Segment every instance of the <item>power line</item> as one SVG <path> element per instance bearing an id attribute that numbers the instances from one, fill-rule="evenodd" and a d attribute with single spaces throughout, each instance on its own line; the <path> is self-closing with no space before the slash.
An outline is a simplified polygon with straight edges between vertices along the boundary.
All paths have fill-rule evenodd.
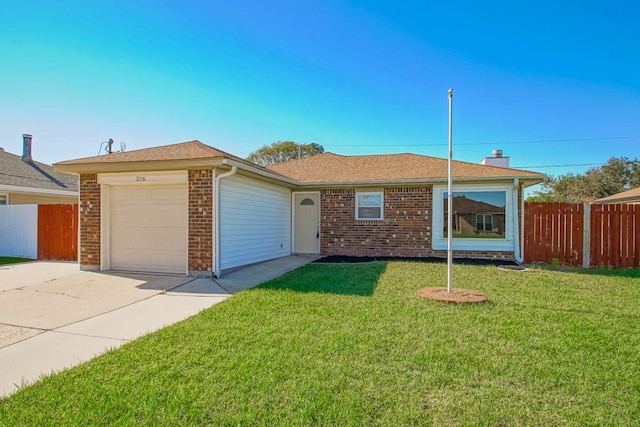
<path id="1" fill-rule="evenodd" d="M 614 137 L 581 138 L 565 139 L 532 140 L 520 141 L 485 142 L 479 143 L 459 143 L 454 145 L 461 146 L 494 145 L 505 145 L 528 144 L 550 143 L 567 142 L 607 141 L 612 140 L 625 140 L 640 139 L 640 136 L 618 136 Z M 323 146 L 332 147 L 360 147 L 364 148 L 369 147 L 411 147 L 434 146 L 444 146 L 444 143 L 432 143 L 428 144 L 357 144 L 322 144 Z"/>
<path id="2" fill-rule="evenodd" d="M 583 163 L 581 164 L 572 164 L 550 165 L 538 165 L 516 166 L 512 166 L 512 168 L 549 168 L 562 167 L 583 166 L 602 166 L 606 164 L 607 163 Z"/>

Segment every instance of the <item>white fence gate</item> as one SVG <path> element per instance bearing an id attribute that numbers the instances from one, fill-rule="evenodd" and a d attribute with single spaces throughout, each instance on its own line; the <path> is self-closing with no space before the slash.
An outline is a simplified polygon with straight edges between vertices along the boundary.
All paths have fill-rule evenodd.
<path id="1" fill-rule="evenodd" d="M 38 205 L 2 205 L 0 208 L 0 256 L 10 256 L 37 259 L 38 255 L 37 251 L 38 239 Z"/>

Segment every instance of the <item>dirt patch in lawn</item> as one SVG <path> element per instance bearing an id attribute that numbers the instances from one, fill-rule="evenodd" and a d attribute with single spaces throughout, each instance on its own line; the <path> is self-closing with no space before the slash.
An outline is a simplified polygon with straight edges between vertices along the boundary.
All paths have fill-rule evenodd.
<path id="1" fill-rule="evenodd" d="M 423 288 L 417 291 L 417 293 L 420 297 L 437 301 L 456 304 L 463 303 L 482 303 L 488 300 L 487 299 L 486 295 L 478 291 L 466 289 L 453 288 L 451 293 L 449 293 L 447 288 L 443 287 L 432 287 L 428 288 Z"/>

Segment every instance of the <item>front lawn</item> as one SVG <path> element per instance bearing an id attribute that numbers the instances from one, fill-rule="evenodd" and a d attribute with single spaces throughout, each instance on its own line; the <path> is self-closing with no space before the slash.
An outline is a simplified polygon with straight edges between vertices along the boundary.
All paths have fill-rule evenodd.
<path id="1" fill-rule="evenodd" d="M 556 271 L 536 269 L 523 273 L 498 270 L 494 267 L 455 266 L 453 285 L 485 292 L 491 301 L 483 305 L 450 305 L 419 299 L 415 293 L 421 287 L 446 285 L 446 264 L 405 262 L 374 262 L 359 264 L 311 264 L 254 289 L 242 293 L 186 321 L 147 336 L 71 370 L 47 378 L 0 402 L 0 424 L 15 425 L 206 425 L 600 425 L 637 425 L 640 418 L 640 314 L 640 271 Z"/>
<path id="2" fill-rule="evenodd" d="M 16 257 L 12 257 L 0 256 L 0 265 L 17 263 L 33 261 L 33 259 L 28 258 Z"/>

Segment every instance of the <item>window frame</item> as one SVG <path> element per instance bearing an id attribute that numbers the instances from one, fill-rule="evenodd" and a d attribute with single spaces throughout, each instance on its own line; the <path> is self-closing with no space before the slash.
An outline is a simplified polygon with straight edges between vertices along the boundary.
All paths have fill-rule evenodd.
<path id="1" fill-rule="evenodd" d="M 0 199 L 4 198 L 4 203 L 0 203 L 0 205 L 8 205 L 9 203 L 9 197 L 8 193 L 0 193 Z"/>
<path id="2" fill-rule="evenodd" d="M 355 191 L 355 219 L 361 221 L 366 220 L 375 221 L 379 221 L 384 220 L 384 190 L 378 191 Z M 380 196 L 380 203 L 379 210 L 380 208 L 380 213 L 379 217 L 372 218 L 360 217 L 360 208 L 365 206 L 359 206 L 359 196 Z"/>
<path id="3" fill-rule="evenodd" d="M 478 185 L 470 184 L 464 184 L 454 185 L 453 193 L 462 192 L 476 192 L 503 191 L 506 193 L 505 206 L 505 234 L 504 238 L 487 239 L 479 238 L 452 238 L 453 250 L 486 251 L 515 251 L 515 245 L 514 234 L 516 230 L 513 217 L 514 201 L 518 199 L 512 184 L 486 184 Z M 444 194 L 447 193 L 447 185 L 434 185 L 433 189 L 432 222 L 432 250 L 446 250 L 448 246 L 447 238 L 444 233 Z"/>

